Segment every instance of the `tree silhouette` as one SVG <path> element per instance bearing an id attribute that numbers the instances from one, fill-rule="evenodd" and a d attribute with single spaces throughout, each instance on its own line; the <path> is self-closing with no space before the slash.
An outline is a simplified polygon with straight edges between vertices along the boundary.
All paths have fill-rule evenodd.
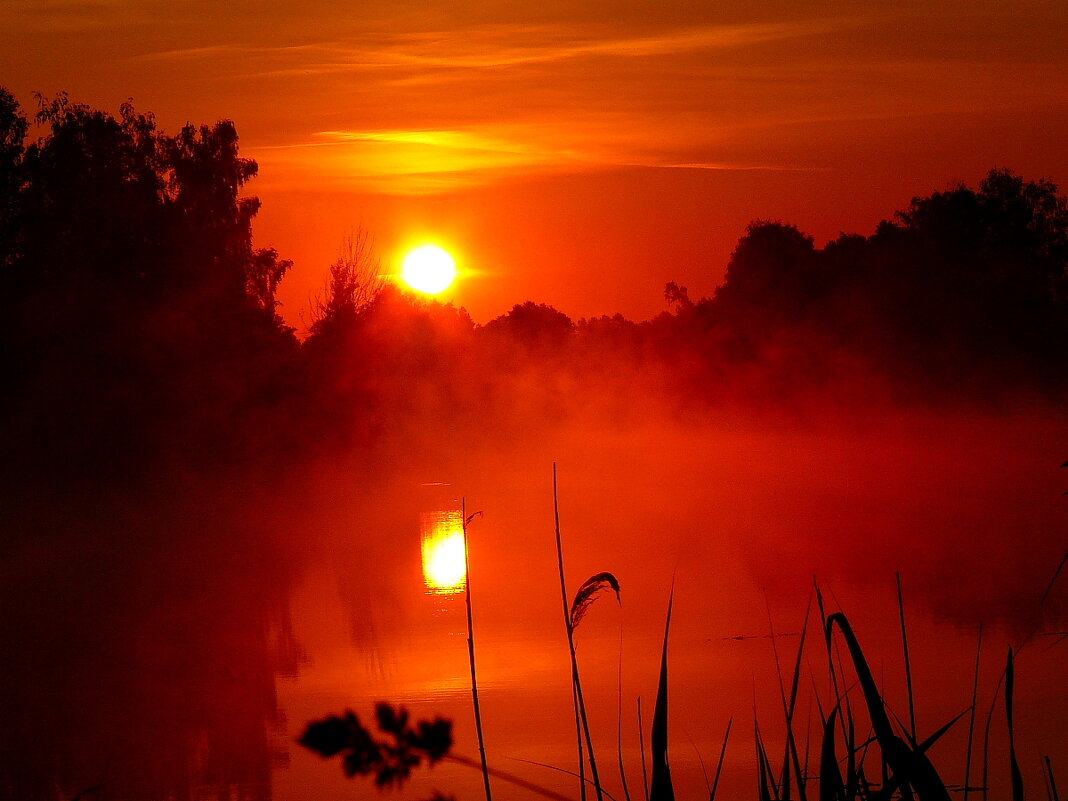
<path id="1" fill-rule="evenodd" d="M 724 280 L 712 300 L 678 305 L 674 318 L 677 329 L 714 344 L 705 356 L 752 362 L 775 358 L 780 370 L 802 364 L 815 375 L 834 363 L 853 364 L 858 357 L 916 387 L 982 385 L 996 391 L 1001 387 L 1062 381 L 1057 365 L 1068 353 L 1068 210 L 1050 181 L 1028 181 L 1006 170 L 992 170 L 976 189 L 961 185 L 917 199 L 892 219 L 881 222 L 871 237 L 844 234 L 821 249 L 793 225 L 759 220 L 751 224 L 733 252 Z"/>
<path id="2" fill-rule="evenodd" d="M 573 323 L 568 316 L 549 305 L 528 301 L 521 304 L 517 304 L 506 314 L 495 318 L 485 325 L 485 329 L 488 333 L 509 337 L 517 343 L 530 348 L 550 348 L 559 347 L 573 330 Z"/>
<path id="3" fill-rule="evenodd" d="M 181 449 L 204 461 L 233 446 L 232 459 L 248 445 L 262 447 L 262 416 L 294 379 L 297 343 L 276 312 L 275 290 L 290 264 L 271 249 L 253 248 L 251 226 L 259 200 L 241 195 L 243 185 L 257 173 L 254 161 L 240 157 L 233 122 L 184 127 L 175 137 L 159 132 L 153 117 L 124 102 L 117 117 L 72 101 L 64 94 L 40 102 L 37 120 L 47 133 L 23 149 L 27 127 L 9 93 L 0 94 L 0 297 L 7 313 L 0 329 L 0 368 L 18 391 L 5 398 L 3 422 L 22 421 L 9 432 L 14 449 L 31 463 L 90 476 L 105 465 L 130 474 L 163 449 Z"/>
<path id="4" fill-rule="evenodd" d="M 4 88 L 0 86 L 0 265 L 1 275 L 5 275 L 10 261 L 13 256 L 13 239 L 19 182 L 19 166 L 24 150 L 24 141 L 28 128 L 28 124 L 13 96 Z"/>
<path id="5" fill-rule="evenodd" d="M 324 294 L 314 299 L 312 303 L 312 322 L 310 333 L 312 337 L 335 336 L 354 325 L 358 317 L 371 306 L 385 285 L 381 273 L 380 259 L 373 253 L 373 244 L 367 232 L 361 229 L 349 233 L 343 240 L 338 257 L 330 266 L 329 277 Z"/>
<path id="6" fill-rule="evenodd" d="M 750 316 L 757 324 L 796 322 L 800 320 L 808 306 L 823 290 L 817 255 L 812 238 L 802 233 L 795 226 L 778 222 L 758 221 L 750 224 L 735 249 L 728 264 L 724 282 L 717 290 L 715 297 L 722 314 Z"/>

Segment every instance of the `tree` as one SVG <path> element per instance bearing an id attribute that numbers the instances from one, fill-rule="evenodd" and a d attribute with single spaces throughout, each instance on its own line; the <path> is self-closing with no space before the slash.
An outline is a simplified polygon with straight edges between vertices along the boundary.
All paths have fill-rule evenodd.
<path id="1" fill-rule="evenodd" d="M 0 146 L 0 165 L 13 165 L 19 187 L 18 213 L 12 222 L 21 248 L 0 292 L 51 298 L 72 292 L 83 304 L 87 298 L 136 305 L 174 302 L 180 296 L 222 309 L 257 308 L 276 324 L 274 291 L 290 264 L 271 250 L 252 247 L 251 222 L 259 207 L 258 198 L 241 196 L 242 187 L 258 172 L 254 161 L 239 156 L 237 131 L 231 120 L 202 126 L 185 125 L 175 137 L 159 132 L 153 115 L 138 113 L 129 101 L 121 105 L 119 117 L 71 101 L 65 93 L 50 100 L 39 98 L 38 123 L 48 127 L 48 135 L 11 159 L 12 148 Z M 4 136 L 4 112 L 0 110 L 0 138 Z"/>
<path id="2" fill-rule="evenodd" d="M 372 304 L 384 287 L 380 260 L 373 252 L 373 244 L 368 234 L 360 228 L 343 238 L 338 257 L 330 267 L 330 275 L 324 292 L 313 300 L 311 309 L 312 323 L 310 329 L 312 336 L 319 336 L 351 326 Z"/>
<path id="3" fill-rule="evenodd" d="M 251 223 L 260 202 L 241 193 L 256 171 L 255 161 L 240 157 L 234 123 L 184 127 L 175 137 L 160 132 L 152 115 L 138 113 L 128 101 L 117 116 L 73 102 L 64 94 L 40 102 L 37 121 L 48 130 L 39 140 L 20 150 L 26 128 L 10 95 L 0 92 L 0 184 L 0 247 L 0 300 L 6 311 L 0 327 L 0 368 L 15 391 L 7 396 L 2 423 L 22 417 L 26 424 L 3 432 L 28 461 L 62 455 L 63 467 L 86 476 L 108 463 L 130 472 L 167 449 L 237 456 L 245 446 L 268 447 L 258 430 L 293 383 L 296 340 L 277 314 L 275 292 L 290 264 L 273 250 L 253 247 Z"/>
<path id="4" fill-rule="evenodd" d="M 681 313 L 692 309 L 694 305 L 689 297 L 687 288 L 672 281 L 665 284 L 664 297 L 665 301 L 670 309 L 677 313 Z"/>
<path id="5" fill-rule="evenodd" d="M 962 185 L 914 201 L 890 223 L 884 223 L 871 242 L 876 258 L 877 286 L 888 302 L 929 338 L 953 343 L 956 349 L 993 355 L 1047 358 L 1063 352 L 1068 303 L 1068 210 L 1054 183 L 1045 180 L 1027 181 L 1007 170 L 991 170 L 976 190 Z"/>
<path id="6" fill-rule="evenodd" d="M 567 315 L 548 305 L 527 301 L 521 304 L 517 304 L 506 314 L 493 319 L 483 327 L 489 333 L 509 337 L 518 343 L 530 348 L 549 347 L 560 347 L 573 330 L 573 323 Z"/>
<path id="7" fill-rule="evenodd" d="M 747 318 L 760 327 L 800 322 L 808 307 L 825 291 L 825 284 L 812 238 L 802 233 L 795 226 L 773 221 L 757 221 L 750 224 L 733 252 L 728 265 L 724 282 L 716 291 L 715 302 L 719 312 L 733 318 Z"/>
<path id="8" fill-rule="evenodd" d="M 28 128 L 28 124 L 16 100 L 4 87 L 0 86 L 0 270 L 4 269 L 13 257 L 15 217 L 17 206 L 17 196 L 20 182 L 19 175 L 19 167 L 24 151 L 24 142 Z"/>

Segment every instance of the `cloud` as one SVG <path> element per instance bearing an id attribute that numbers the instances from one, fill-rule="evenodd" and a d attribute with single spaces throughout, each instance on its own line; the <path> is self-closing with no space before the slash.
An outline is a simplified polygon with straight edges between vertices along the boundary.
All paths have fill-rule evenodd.
<path id="1" fill-rule="evenodd" d="M 736 47 L 832 31 L 842 25 L 838 22 L 815 21 L 800 23 L 781 23 L 714 25 L 682 29 L 643 36 L 609 36 L 602 39 L 591 32 L 587 36 L 576 35 L 575 29 L 552 26 L 500 26 L 445 34 L 441 32 L 409 34 L 372 53 L 371 64 L 382 65 L 487 69 L 592 57 L 644 58 L 692 51 Z"/>
<path id="2" fill-rule="evenodd" d="M 345 18 L 335 7 L 324 19 L 292 17 L 269 38 L 255 27 L 241 26 L 230 35 L 146 39 L 128 58 L 146 72 L 170 72 L 187 92 L 233 96 L 237 105 L 226 112 L 238 120 L 257 118 L 260 130 L 244 146 L 284 182 L 340 183 L 399 194 L 442 192 L 534 173 L 582 172 L 620 167 L 713 171 L 793 171 L 825 168 L 856 141 L 885 129 L 934 115 L 1046 106 L 1063 95 L 1064 79 L 1034 80 L 1022 33 L 987 9 L 917 13 L 888 7 L 848 10 L 827 3 L 789 14 L 740 9 L 699 12 L 689 8 L 643 21 L 630 7 L 597 22 L 591 8 L 545 8 L 502 25 L 483 13 L 417 13 L 403 3 L 383 17 Z M 814 141 L 806 132 L 811 126 L 825 126 L 827 133 Z M 969 33 L 954 40 L 958 27 Z"/>
<path id="3" fill-rule="evenodd" d="M 684 163 L 673 160 L 671 153 L 642 153 L 641 138 L 612 137 L 613 125 L 610 120 L 585 121 L 584 126 L 568 120 L 555 125 L 531 123 L 504 125 L 480 125 L 469 129 L 437 130 L 343 130 L 318 132 L 311 141 L 258 148 L 251 153 L 266 167 L 283 167 L 311 177 L 315 183 L 348 184 L 364 190 L 389 194 L 433 194 L 484 185 L 525 174 L 574 173 L 613 168 L 653 168 L 711 170 L 796 170 L 802 167 L 725 161 Z"/>
<path id="4" fill-rule="evenodd" d="M 152 52 L 138 57 L 158 60 L 200 58 L 208 59 L 227 54 L 257 57 L 281 64 L 258 73 L 262 75 L 321 74 L 370 70 L 411 69 L 443 69 L 472 70 L 494 69 L 598 57 L 645 58 L 689 52 L 739 47 L 832 32 L 857 25 L 856 21 L 816 20 L 786 23 L 755 23 L 688 27 L 645 35 L 607 34 L 591 26 L 529 25 L 495 25 L 464 29 L 366 35 L 342 41 L 313 42 L 294 46 L 211 46 Z"/>
<path id="5" fill-rule="evenodd" d="M 504 177 L 533 171 L 579 169 L 596 161 L 591 154 L 555 147 L 547 141 L 537 141 L 525 131 L 486 127 L 469 130 L 351 130 L 318 132 L 310 142 L 265 148 L 254 153 L 259 161 L 270 163 L 288 163 L 314 175 L 320 181 L 357 184 L 362 188 L 393 194 L 426 194 L 485 184 Z"/>

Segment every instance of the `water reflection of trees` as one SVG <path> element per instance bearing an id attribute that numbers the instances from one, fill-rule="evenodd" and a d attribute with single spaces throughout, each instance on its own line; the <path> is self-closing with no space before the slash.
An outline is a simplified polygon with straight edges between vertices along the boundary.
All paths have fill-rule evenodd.
<path id="1" fill-rule="evenodd" d="M 265 574 L 263 561 L 250 545 L 250 533 L 208 523 L 212 536 L 241 538 L 247 552 L 243 560 L 224 567 L 203 540 L 185 545 L 199 522 L 188 514 L 117 539 L 113 532 L 133 523 L 120 512 L 107 523 L 96 522 L 105 510 L 97 505 L 91 520 L 64 519 L 55 508 L 50 512 L 55 522 L 80 523 L 62 547 L 50 548 L 42 542 L 49 532 L 39 527 L 4 560 L 0 582 L 0 631 L 7 655 L 0 665 L 0 702 L 6 713 L 0 744 L 0 797 L 30 801 L 71 797 L 97 785 L 93 798 L 225 798 L 232 791 L 248 799 L 269 799 L 271 768 L 285 756 L 285 722 L 277 707 L 275 676 L 295 673 L 301 657 L 286 610 L 285 575 L 278 569 Z"/>

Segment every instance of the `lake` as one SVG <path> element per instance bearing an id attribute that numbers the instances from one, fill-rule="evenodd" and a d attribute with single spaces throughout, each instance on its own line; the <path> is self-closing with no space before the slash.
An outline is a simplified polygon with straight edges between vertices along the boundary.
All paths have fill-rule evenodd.
<path id="1" fill-rule="evenodd" d="M 14 538 L 3 570 L 3 702 L 7 717 L 0 796 L 6 799 L 338 799 L 379 797 L 369 778 L 345 779 L 338 760 L 324 760 L 294 742 L 310 721 L 351 709 L 369 724 L 378 700 L 406 706 L 414 717 L 452 719 L 456 753 L 477 760 L 464 593 L 471 592 L 479 696 L 490 767 L 550 792 L 578 799 L 576 735 L 554 530 L 552 462 L 558 462 L 561 526 L 569 600 L 583 580 L 605 570 L 619 578 L 621 594 L 600 594 L 574 633 L 601 781 L 613 798 L 624 801 L 617 734 L 631 798 L 643 797 L 638 698 L 647 751 L 669 598 L 675 593 L 669 642 L 669 754 L 677 798 L 706 799 L 729 719 L 733 722 L 717 797 L 744 798 L 757 792 L 754 716 L 774 769 L 780 771 L 786 743 L 783 706 L 809 610 L 793 728 L 811 777 L 818 773 L 820 718 L 835 703 L 812 585 L 817 580 L 828 610 L 847 613 L 892 713 L 907 727 L 910 718 L 895 575 L 901 574 L 918 734 L 925 737 L 970 707 L 980 623 L 984 624 L 971 785 L 980 784 L 982 736 L 1010 645 L 1025 644 L 1016 661 L 1016 747 L 1030 794 L 1041 795 L 1045 755 L 1068 784 L 1068 664 L 1066 576 L 1049 585 L 1066 547 L 1065 419 L 1055 414 L 957 415 L 911 413 L 864 420 L 804 421 L 731 418 L 569 425 L 521 441 L 457 443 L 445 433 L 409 447 L 317 463 L 283 491 L 225 498 L 166 493 L 116 518 L 42 512 L 35 525 L 55 536 Z M 481 773 L 446 761 L 385 797 L 428 799 L 435 790 L 467 800 L 483 796 Z M 962 785 L 970 719 L 967 713 L 930 751 L 948 785 Z M 990 798 L 1009 798 L 1005 712 L 999 699 L 990 722 Z M 495 799 L 536 798 L 537 794 L 498 776 L 491 780 Z M 469 515 L 469 573 L 464 569 L 460 500 Z"/>

